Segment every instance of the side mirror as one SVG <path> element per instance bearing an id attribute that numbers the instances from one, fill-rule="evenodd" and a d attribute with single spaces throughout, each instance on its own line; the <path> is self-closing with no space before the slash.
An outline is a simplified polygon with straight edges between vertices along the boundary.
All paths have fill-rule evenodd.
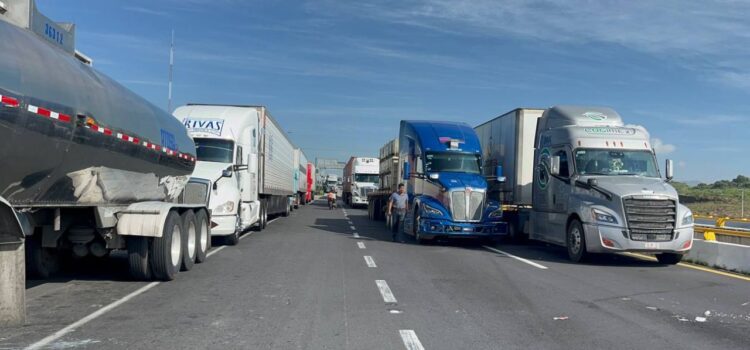
<path id="1" fill-rule="evenodd" d="M 222 177 L 224 177 L 231 178 L 233 174 L 233 167 L 229 167 L 229 168 L 223 170 L 222 173 Z"/>
<path id="2" fill-rule="evenodd" d="M 666 165 L 665 169 L 666 177 L 667 181 L 671 181 L 673 179 L 674 175 L 673 162 L 671 159 L 667 159 L 666 161 Z"/>
<path id="3" fill-rule="evenodd" d="M 560 157 L 558 156 L 552 156 L 550 159 L 550 174 L 554 176 L 558 176 L 560 172 Z"/>
<path id="4" fill-rule="evenodd" d="M 234 171 L 249 170 L 248 165 L 233 165 L 233 169 Z"/>
<path id="5" fill-rule="evenodd" d="M 404 162 L 403 167 L 403 180 L 407 180 L 408 181 L 410 177 L 410 165 L 408 162 Z"/>
<path id="6" fill-rule="evenodd" d="M 258 159 L 257 154 L 252 153 L 249 157 L 248 168 L 249 168 L 249 172 L 255 174 L 257 170 L 258 166 Z"/>
<path id="7" fill-rule="evenodd" d="M 496 180 L 501 183 L 504 183 L 506 180 L 506 178 L 503 173 L 503 168 L 501 165 L 497 165 L 495 169 Z"/>

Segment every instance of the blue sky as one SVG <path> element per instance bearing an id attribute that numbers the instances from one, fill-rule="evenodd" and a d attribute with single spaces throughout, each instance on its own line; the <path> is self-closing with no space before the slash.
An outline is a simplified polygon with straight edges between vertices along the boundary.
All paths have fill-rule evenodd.
<path id="1" fill-rule="evenodd" d="M 375 156 L 383 143 L 396 135 L 400 119 L 461 120 L 474 126 L 518 106 L 543 107 L 559 104 L 607 105 L 617 109 L 627 122 L 649 128 L 660 156 L 675 159 L 678 179 L 711 181 L 750 173 L 747 151 L 750 147 L 750 34 L 750 3 L 741 1 L 516 1 L 473 0 L 329 1 L 136 0 L 128 1 L 36 0 L 41 11 L 53 19 L 77 23 L 77 48 L 94 59 L 95 67 L 166 110 L 168 49 L 172 27 L 176 33 L 174 105 L 197 102 L 265 105 L 310 157 L 347 159 L 350 155 Z"/>

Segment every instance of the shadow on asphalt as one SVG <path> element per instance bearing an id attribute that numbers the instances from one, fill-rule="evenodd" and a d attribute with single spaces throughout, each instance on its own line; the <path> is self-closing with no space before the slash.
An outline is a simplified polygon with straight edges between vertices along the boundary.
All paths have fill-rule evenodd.
<path id="1" fill-rule="evenodd" d="M 576 263 L 568 259 L 567 250 L 563 247 L 540 242 L 531 241 L 522 244 L 502 242 L 497 244 L 487 245 L 495 248 L 520 257 L 538 262 L 550 262 L 563 264 L 582 265 L 616 267 L 649 267 L 649 268 L 670 266 L 651 261 L 645 260 L 621 254 L 590 254 L 585 261 Z"/>

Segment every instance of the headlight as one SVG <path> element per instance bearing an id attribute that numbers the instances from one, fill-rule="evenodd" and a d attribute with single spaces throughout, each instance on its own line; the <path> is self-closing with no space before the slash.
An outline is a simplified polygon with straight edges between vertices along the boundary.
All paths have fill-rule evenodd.
<path id="1" fill-rule="evenodd" d="M 439 210 L 426 204 L 423 204 L 422 207 L 423 210 L 426 214 L 434 216 L 441 216 L 444 214 Z"/>
<path id="2" fill-rule="evenodd" d="M 230 201 L 228 201 L 216 207 L 215 207 L 213 211 L 214 214 L 219 214 L 217 215 L 226 214 L 230 214 L 233 212 L 234 208 L 234 202 Z"/>
<path id="3" fill-rule="evenodd" d="M 502 208 L 499 208 L 493 211 L 489 214 L 489 218 L 500 218 L 503 216 L 503 212 Z"/>
<path id="4" fill-rule="evenodd" d="M 618 224 L 617 219 L 613 216 L 602 211 L 597 209 L 592 209 L 592 216 L 595 221 L 600 222 L 612 224 Z"/>
<path id="5" fill-rule="evenodd" d="M 693 225 L 694 223 L 694 219 L 693 215 L 691 211 L 688 211 L 683 217 L 682 222 L 682 226 L 686 226 Z"/>

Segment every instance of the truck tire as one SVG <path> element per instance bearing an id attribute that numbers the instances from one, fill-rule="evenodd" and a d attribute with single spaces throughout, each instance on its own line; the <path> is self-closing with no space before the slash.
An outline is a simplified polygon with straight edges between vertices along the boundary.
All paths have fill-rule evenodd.
<path id="1" fill-rule="evenodd" d="M 683 254 L 670 253 L 659 253 L 661 254 L 656 254 L 656 257 L 659 263 L 667 265 L 675 265 L 679 263 L 682 259 L 683 258 Z"/>
<path id="2" fill-rule="evenodd" d="M 574 262 L 581 262 L 585 260 L 588 254 L 586 248 L 585 234 L 582 225 L 578 219 L 573 219 L 568 226 L 566 236 L 566 245 L 569 259 Z"/>
<path id="3" fill-rule="evenodd" d="M 134 279 L 142 281 L 151 280 L 152 277 L 149 262 L 149 238 L 147 237 L 129 236 L 131 237 L 127 237 L 127 246 L 129 269 L 131 275 Z"/>
<path id="4" fill-rule="evenodd" d="M 428 242 L 420 235 L 420 227 L 419 223 L 421 219 L 420 211 L 419 208 L 416 208 L 414 214 L 414 220 L 412 225 L 413 227 L 413 233 L 416 243 L 420 245 L 424 245 Z"/>
<path id="5" fill-rule="evenodd" d="M 223 243 L 226 245 L 233 246 L 238 245 L 241 232 L 241 227 L 240 218 L 241 217 L 237 216 L 236 221 L 236 226 L 234 232 L 231 234 L 223 237 Z"/>
<path id="6" fill-rule="evenodd" d="M 285 210 L 282 214 L 283 217 L 287 217 L 289 216 L 291 211 L 290 207 L 292 206 L 288 205 L 287 205 Z"/>
<path id="7" fill-rule="evenodd" d="M 181 214 L 182 228 L 183 226 L 181 242 L 182 240 L 182 256 L 181 271 L 187 271 L 191 270 L 195 263 L 198 244 L 197 242 L 198 238 L 196 218 L 194 212 L 191 210 L 187 210 Z"/>
<path id="8" fill-rule="evenodd" d="M 267 200 L 264 199 L 262 202 L 262 227 L 264 230 L 267 226 L 268 220 L 268 204 Z"/>
<path id="9" fill-rule="evenodd" d="M 55 274 L 60 270 L 61 261 L 60 260 L 60 252 L 56 249 L 42 247 L 41 240 L 41 234 L 37 234 L 26 240 L 25 244 L 27 275 L 42 279 L 46 279 Z"/>
<path id="10" fill-rule="evenodd" d="M 205 210 L 201 209 L 195 213 L 196 221 L 197 236 L 196 257 L 196 263 L 201 263 L 207 260 L 207 254 L 211 247 L 211 238 L 209 225 L 208 220 L 208 216 Z"/>
<path id="11" fill-rule="evenodd" d="M 181 223 L 181 218 L 178 213 L 174 211 L 170 211 L 165 222 L 163 229 L 162 236 L 153 239 L 150 253 L 151 271 L 154 278 L 158 280 L 165 281 L 173 280 L 178 273 L 180 269 L 182 261 L 182 245 L 181 241 L 183 229 Z"/>

